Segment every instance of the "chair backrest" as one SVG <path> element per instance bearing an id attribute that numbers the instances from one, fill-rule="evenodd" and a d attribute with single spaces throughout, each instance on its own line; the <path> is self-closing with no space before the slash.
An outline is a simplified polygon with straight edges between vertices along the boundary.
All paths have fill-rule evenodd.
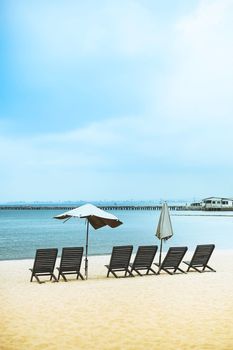
<path id="1" fill-rule="evenodd" d="M 57 256 L 58 252 L 58 249 L 56 248 L 50 248 L 46 249 L 37 249 L 36 252 L 33 269 L 34 274 L 35 273 L 47 273 L 45 272 L 51 273 L 53 272 Z"/>
<path id="2" fill-rule="evenodd" d="M 151 267 L 153 261 L 158 248 L 158 246 L 156 245 L 152 245 L 148 246 L 139 246 L 132 266 L 134 268 L 147 268 Z"/>
<path id="3" fill-rule="evenodd" d="M 112 250 L 112 253 L 109 266 L 110 269 L 115 269 L 120 268 L 124 269 L 128 268 L 131 256 L 133 250 L 133 246 L 131 245 L 127 245 L 129 246 L 114 246 Z"/>
<path id="4" fill-rule="evenodd" d="M 81 266 L 83 254 L 83 247 L 66 247 L 62 249 L 62 254 L 60 264 L 60 270 L 63 271 L 79 271 Z"/>
<path id="5" fill-rule="evenodd" d="M 166 268 L 177 268 L 181 262 L 188 248 L 184 246 L 185 247 L 170 247 L 161 265 L 161 267 Z"/>
<path id="6" fill-rule="evenodd" d="M 205 245 L 197 245 L 197 246 L 194 253 L 190 263 L 192 265 L 200 265 L 202 266 L 207 264 L 210 258 L 215 247 L 215 245 L 213 244 L 207 244 Z"/>

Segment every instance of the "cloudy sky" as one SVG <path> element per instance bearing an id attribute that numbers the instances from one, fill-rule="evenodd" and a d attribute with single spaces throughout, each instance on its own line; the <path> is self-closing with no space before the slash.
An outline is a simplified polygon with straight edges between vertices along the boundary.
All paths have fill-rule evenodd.
<path id="1" fill-rule="evenodd" d="M 0 80 L 0 201 L 64 200 L 185 199 L 201 198 L 213 195 L 222 196 L 233 196 L 233 10 L 233 0 L 97 0 L 76 1 L 42 0 L 38 1 L 20 0 L 2 0 L 0 6 Z"/>

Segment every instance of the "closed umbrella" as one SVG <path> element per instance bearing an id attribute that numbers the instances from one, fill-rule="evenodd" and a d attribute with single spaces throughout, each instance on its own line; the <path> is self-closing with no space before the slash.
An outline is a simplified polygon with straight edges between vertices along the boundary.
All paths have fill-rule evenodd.
<path id="1" fill-rule="evenodd" d="M 160 250 L 159 261 L 159 265 L 161 264 L 162 246 L 163 240 L 167 240 L 172 237 L 173 233 L 173 231 L 168 207 L 166 202 L 164 203 L 163 203 L 162 207 L 158 224 L 156 232 L 156 236 L 160 241 Z"/>
<path id="2" fill-rule="evenodd" d="M 55 216 L 54 218 L 67 221 L 69 219 L 73 217 L 73 218 L 77 218 L 86 219 L 87 223 L 86 237 L 85 268 L 85 272 L 86 280 L 88 277 L 88 249 L 89 223 L 94 229 L 98 229 L 102 227 L 107 225 L 111 227 L 111 228 L 115 228 L 123 223 L 115 216 L 91 204 L 86 204 L 71 210 L 59 215 Z"/>

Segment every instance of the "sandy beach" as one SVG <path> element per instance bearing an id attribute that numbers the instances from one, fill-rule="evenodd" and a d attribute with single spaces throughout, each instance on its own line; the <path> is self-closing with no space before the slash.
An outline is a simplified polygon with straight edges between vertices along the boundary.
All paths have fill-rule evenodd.
<path id="1" fill-rule="evenodd" d="M 30 273 L 28 269 L 32 266 L 34 260 L 0 261 L 0 299 L 1 305 L 0 338 L 1 350 L 68 349 L 123 349 L 167 349 L 191 349 L 232 350 L 233 344 L 233 251 L 214 251 L 210 264 L 218 271 L 200 274 L 196 272 L 171 276 L 166 274 L 141 277 L 116 279 L 112 277 L 107 279 L 104 264 L 109 262 L 109 256 L 100 256 L 90 257 L 89 264 L 89 281 L 75 281 L 54 283 L 48 282 L 40 285 L 36 282 L 30 283 Z M 186 258 L 190 256 L 190 251 Z"/>

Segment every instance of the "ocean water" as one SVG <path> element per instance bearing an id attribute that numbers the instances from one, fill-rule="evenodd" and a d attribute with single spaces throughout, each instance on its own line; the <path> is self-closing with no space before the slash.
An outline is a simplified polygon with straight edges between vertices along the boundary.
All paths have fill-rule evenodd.
<path id="1" fill-rule="evenodd" d="M 0 260 L 32 258 L 35 256 L 35 249 L 40 248 L 58 247 L 60 256 L 62 247 L 77 246 L 85 246 L 86 222 L 82 219 L 71 219 L 64 223 L 62 221 L 52 218 L 64 211 L 58 210 L 48 210 L 0 210 Z M 197 244 L 215 243 L 217 249 L 233 249 L 233 212 L 187 212 L 171 211 L 171 218 L 174 232 L 174 236 L 163 245 L 165 251 L 171 246 L 187 245 L 189 249 L 193 249 Z M 110 211 L 121 220 L 124 224 L 114 229 L 107 227 L 95 230 L 90 226 L 89 239 L 89 255 L 111 254 L 112 245 L 123 245 L 132 244 L 135 252 L 138 245 L 159 244 L 159 240 L 155 237 L 155 233 L 160 213 L 159 211 L 116 211 Z"/>

